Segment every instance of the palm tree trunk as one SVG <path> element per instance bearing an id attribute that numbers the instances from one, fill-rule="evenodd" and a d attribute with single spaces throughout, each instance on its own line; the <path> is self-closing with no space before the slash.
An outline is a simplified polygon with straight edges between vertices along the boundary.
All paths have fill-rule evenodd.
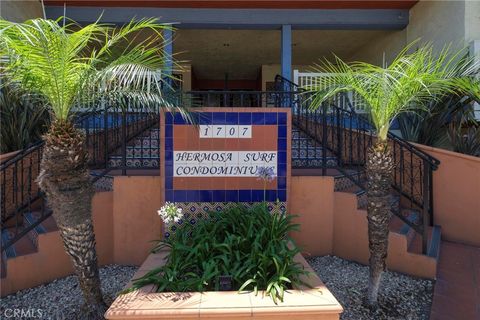
<path id="1" fill-rule="evenodd" d="M 392 175 L 394 167 L 394 160 L 392 156 L 387 143 L 382 141 L 378 142 L 368 150 L 366 170 L 367 178 L 367 197 L 368 203 L 367 207 L 368 229 L 370 259 L 369 257 L 370 274 L 368 292 L 368 303 L 373 306 L 377 304 L 378 293 L 381 277 L 383 272 L 386 268 L 386 261 L 388 249 L 388 244 L 389 224 L 391 212 L 390 203 L 390 192 L 392 180 Z"/>
<path id="2" fill-rule="evenodd" d="M 49 131 L 45 136 L 45 145 L 41 165 L 41 170 L 38 180 L 40 186 L 46 194 L 49 205 L 53 211 L 53 216 L 58 226 L 66 251 L 70 257 L 82 291 L 85 299 L 87 314 L 84 318 L 93 319 L 103 319 L 103 315 L 106 310 L 106 305 L 102 296 L 97 260 L 91 210 L 91 203 L 94 192 L 87 167 L 88 155 L 84 146 L 85 136 L 80 132 L 68 121 L 55 121 L 51 126 Z"/>

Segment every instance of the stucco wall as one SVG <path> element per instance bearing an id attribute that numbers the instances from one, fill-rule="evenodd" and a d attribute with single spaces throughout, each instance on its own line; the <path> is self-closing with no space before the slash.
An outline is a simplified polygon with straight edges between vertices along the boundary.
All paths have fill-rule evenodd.
<path id="1" fill-rule="evenodd" d="M 1 278 L 1 297 L 6 295 L 23 289 L 32 287 L 49 282 L 55 279 L 64 277 L 73 273 L 73 269 L 71 261 L 65 251 L 60 235 L 59 230 L 38 235 L 38 251 L 34 253 L 11 258 L 6 261 L 6 278 Z M 92 201 L 92 211 L 98 259 L 99 265 L 104 265 L 113 263 L 113 230 L 112 226 L 113 192 L 97 192 Z"/>
<path id="2" fill-rule="evenodd" d="M 419 38 L 424 42 L 431 42 L 435 49 L 442 49 L 444 45 L 451 43 L 457 47 L 462 47 L 466 45 L 465 40 L 465 26 L 466 22 L 465 11 L 466 1 L 431 1 L 423 0 L 416 4 L 410 11 L 410 22 L 406 30 L 407 34 L 406 38 L 407 44 Z"/>
<path id="3" fill-rule="evenodd" d="M 16 22 L 22 22 L 26 20 L 34 18 L 43 17 L 43 13 L 40 1 L 34 0 L 21 1 L 13 0 L 2 0 L 0 3 L 0 16 L 5 19 Z"/>
<path id="4" fill-rule="evenodd" d="M 402 50 L 406 42 L 406 34 L 405 30 L 401 30 L 379 36 L 379 37 L 367 43 L 361 48 L 348 58 L 349 61 L 361 61 L 379 65 L 387 64 L 392 61 L 400 50 Z"/>
<path id="5" fill-rule="evenodd" d="M 480 1 L 476 0 L 477 1 L 466 1 L 465 6 L 465 35 L 466 41 L 480 40 Z"/>
<path id="6" fill-rule="evenodd" d="M 434 172 L 433 177 L 434 223 L 442 227 L 442 238 L 446 240 L 458 242 L 478 246 L 480 246 L 480 158 L 461 154 L 441 149 L 420 145 L 416 145 L 441 161 L 438 170 Z"/>
<path id="7" fill-rule="evenodd" d="M 432 44 L 436 50 L 440 50 L 446 45 L 451 44 L 453 48 L 458 48 L 466 47 L 470 41 L 480 38 L 480 1 L 450 1 L 422 0 L 410 9 L 410 21 L 408 25 L 404 30 L 385 35 L 378 37 L 366 44 L 359 50 L 352 55 L 348 60 L 357 60 L 364 61 L 381 65 L 383 61 L 383 55 L 385 52 L 385 59 L 387 63 L 391 61 L 404 46 L 420 38 L 421 40 L 420 44 L 428 42 Z"/>
<path id="8" fill-rule="evenodd" d="M 334 181 L 333 177 L 303 176 L 295 176 L 291 178 L 291 193 L 290 197 L 289 210 L 291 214 L 296 215 L 294 222 L 301 225 L 300 232 L 293 232 L 291 236 L 300 247 L 303 253 L 314 256 L 331 254 L 333 250 L 333 228 L 334 218 L 333 195 Z"/>
<path id="9" fill-rule="evenodd" d="M 151 242 L 161 238 L 161 220 L 156 212 L 161 206 L 162 201 L 161 180 L 160 176 L 120 176 L 114 178 L 113 215 L 113 258 L 115 263 L 131 265 L 140 265 L 148 255 L 154 244 Z"/>

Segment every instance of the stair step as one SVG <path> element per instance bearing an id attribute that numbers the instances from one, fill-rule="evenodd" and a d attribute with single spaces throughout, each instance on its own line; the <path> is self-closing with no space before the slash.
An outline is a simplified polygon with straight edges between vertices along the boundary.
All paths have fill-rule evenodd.
<path id="1" fill-rule="evenodd" d="M 402 215 L 410 222 L 414 224 L 417 224 L 419 219 L 418 212 L 411 210 L 407 209 L 403 209 L 401 212 Z M 411 226 L 406 223 L 402 221 L 403 222 L 403 226 L 402 227 L 399 231 L 399 233 L 406 235 L 411 229 L 414 229 Z"/>
<path id="2" fill-rule="evenodd" d="M 34 223 L 38 221 L 39 216 L 37 215 L 33 215 L 33 213 L 31 212 L 27 212 L 23 214 L 25 225 L 25 226 L 29 226 L 34 224 Z M 46 233 L 46 230 L 41 223 L 34 228 L 30 231 L 37 233 L 38 234 Z"/>
<path id="3" fill-rule="evenodd" d="M 19 239 L 11 246 L 4 251 L 7 259 L 25 255 L 33 253 L 37 251 L 36 247 L 29 237 L 24 236 Z M 2 242 L 5 243 L 10 239 L 14 237 L 14 232 L 12 228 L 2 230 Z"/>
<path id="4" fill-rule="evenodd" d="M 429 227 L 427 228 L 428 234 L 427 255 L 438 260 L 440 248 L 441 234 L 441 228 L 438 226 Z M 422 236 L 416 232 L 415 235 L 408 247 L 409 252 L 418 254 L 422 254 Z"/>
<path id="5" fill-rule="evenodd" d="M 335 177 L 335 191 L 343 191 L 351 187 L 356 185 L 348 176 L 343 173 L 339 172 L 341 173 Z M 363 171 L 346 170 L 347 173 L 351 178 L 362 181 L 362 176 L 366 173 Z"/>
<path id="6" fill-rule="evenodd" d="M 407 238 L 407 246 L 409 246 L 415 236 L 416 231 L 411 226 L 404 222 L 401 218 L 394 214 L 392 216 L 389 227 L 390 231 L 403 235 Z M 418 220 L 418 213 L 409 209 L 402 209 L 400 214 L 404 216 L 405 218 L 415 224 Z"/>
<path id="7" fill-rule="evenodd" d="M 28 232 L 27 236 L 31 241 L 36 248 L 38 248 L 38 235 L 53 231 L 58 230 L 57 226 L 52 216 L 49 216 L 38 225 Z M 42 212 L 38 211 L 33 212 L 28 212 L 24 213 L 24 227 L 28 227 L 35 224 L 38 220 L 43 218 Z"/>
<path id="8" fill-rule="evenodd" d="M 10 230 L 10 228 L 6 228 L 8 229 L 4 229 L 1 231 L 1 235 L 2 245 L 6 244 L 14 235 Z M 14 257 L 17 255 L 15 250 L 15 246 L 13 245 L 4 250 L 3 253 L 6 259 Z"/>
<path id="9" fill-rule="evenodd" d="M 441 227 L 439 226 L 433 226 L 429 245 L 427 253 L 428 256 L 438 259 L 440 254 L 441 234 Z"/>

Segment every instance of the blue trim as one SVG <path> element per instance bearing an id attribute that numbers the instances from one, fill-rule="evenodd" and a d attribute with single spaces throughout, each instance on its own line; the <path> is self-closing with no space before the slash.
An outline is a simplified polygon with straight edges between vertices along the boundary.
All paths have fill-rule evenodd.
<path id="1" fill-rule="evenodd" d="M 409 23 L 409 9 L 403 9 L 275 9 L 210 9 L 188 8 L 162 8 L 140 7 L 81 7 L 69 6 L 67 13 L 68 17 L 80 23 L 90 23 L 101 17 L 101 22 L 105 22 L 121 24 L 128 22 L 135 17 L 161 17 L 161 22 L 173 22 L 177 28 L 208 29 L 278 29 L 283 25 L 291 25 L 293 29 L 368 30 L 403 30 Z M 47 18 L 55 19 L 64 15 L 64 6 L 45 6 Z"/>
<path id="2" fill-rule="evenodd" d="M 242 125 L 250 125 L 252 122 L 252 114 L 247 112 L 241 112 L 243 113 L 239 113 L 239 124 Z"/>
<path id="3" fill-rule="evenodd" d="M 285 177 L 277 177 L 277 188 L 280 189 L 286 189 L 286 184 L 287 178 Z"/>
<path id="4" fill-rule="evenodd" d="M 247 190 L 175 190 L 167 189 L 165 193 L 166 201 L 175 202 L 262 202 L 265 195 L 266 201 L 277 201 L 282 194 L 286 197 L 286 189 L 274 190 L 268 190 L 264 191 L 263 189 Z"/>
<path id="5" fill-rule="evenodd" d="M 227 112 L 226 115 L 226 124 L 231 125 L 238 125 L 239 121 L 239 113 L 233 112 Z"/>
<path id="6" fill-rule="evenodd" d="M 265 123 L 265 113 L 263 112 L 253 112 L 252 115 L 252 119 L 251 124 L 254 125 L 264 125 Z"/>
<path id="7" fill-rule="evenodd" d="M 291 25 L 282 25 L 281 30 L 281 73 L 282 77 L 288 80 L 291 80 L 292 72 L 292 65 L 291 67 L 292 59 L 292 29 Z"/>

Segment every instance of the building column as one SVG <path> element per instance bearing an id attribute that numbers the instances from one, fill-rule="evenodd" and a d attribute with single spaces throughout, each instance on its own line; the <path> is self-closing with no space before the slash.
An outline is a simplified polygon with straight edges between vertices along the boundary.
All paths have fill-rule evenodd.
<path id="1" fill-rule="evenodd" d="M 282 25 L 281 30 L 281 76 L 291 81 L 292 65 L 292 38 L 291 25 Z"/>

